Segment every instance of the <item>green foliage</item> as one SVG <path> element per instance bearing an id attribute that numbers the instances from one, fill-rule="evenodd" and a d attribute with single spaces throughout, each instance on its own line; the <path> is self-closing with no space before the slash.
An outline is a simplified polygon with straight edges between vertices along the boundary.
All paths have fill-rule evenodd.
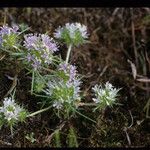
<path id="1" fill-rule="evenodd" d="M 4 117 L 2 113 L 0 113 L 0 130 L 5 123 Z"/>
<path id="2" fill-rule="evenodd" d="M 57 129 L 54 134 L 55 141 L 54 139 L 55 143 L 55 147 L 60 148 L 61 146 L 60 135 L 60 131 Z"/>
<path id="3" fill-rule="evenodd" d="M 12 49 L 15 45 L 16 47 L 18 40 L 17 42 L 18 38 L 17 40 L 17 34 L 11 33 L 13 34 L 8 35 L 4 35 L 3 37 L 3 41 L 2 46 L 7 49 L 11 48 L 9 49 Z"/>
<path id="4" fill-rule="evenodd" d="M 36 75 L 35 76 L 34 89 L 35 92 L 38 93 L 42 92 L 43 90 L 46 86 L 46 77 L 43 76 L 43 77 L 39 75 L 39 72 L 37 75 L 36 72 L 37 74 L 37 70 L 35 73 Z"/>
<path id="5" fill-rule="evenodd" d="M 38 111 L 34 112 L 30 114 L 24 109 L 15 103 L 14 97 L 11 99 L 6 99 L 5 103 L 6 107 L 1 107 L 1 111 L 5 114 L 0 114 L 0 127 L 2 127 L 5 123 L 10 126 L 11 132 L 13 136 L 13 126 L 18 122 L 25 122 L 26 117 L 31 117 L 38 114 L 48 110 L 52 107 L 57 116 L 62 120 L 67 119 L 69 120 L 70 118 L 75 116 L 76 113 L 89 120 L 95 123 L 95 121 L 91 119 L 77 111 L 78 107 L 83 105 L 77 105 L 81 102 L 80 87 L 81 82 L 77 73 L 76 66 L 70 65 L 69 62 L 70 53 L 73 46 L 77 46 L 84 43 L 88 37 L 87 30 L 86 26 L 80 24 L 80 23 L 71 24 L 67 23 L 66 27 L 62 28 L 60 37 L 58 39 L 62 40 L 68 47 L 67 57 L 65 62 L 57 56 L 53 56 L 54 52 L 58 51 L 57 43 L 53 42 L 52 44 L 52 38 L 45 34 L 28 34 L 24 36 L 24 41 L 22 41 L 23 33 L 27 30 L 25 25 L 21 25 L 21 32 L 19 32 L 3 35 L 2 46 L 2 51 L 8 52 L 8 54 L 15 57 L 18 62 L 18 60 L 24 65 L 23 69 L 27 69 L 32 75 L 31 90 L 31 94 L 39 94 L 43 99 L 43 104 L 47 105 L 47 107 Z M 118 90 L 114 88 L 110 84 L 107 90 L 106 86 L 103 92 L 98 86 L 94 88 L 95 92 L 95 97 L 94 101 L 96 102 L 97 106 L 95 109 L 103 108 L 107 106 L 111 106 L 115 103 L 116 97 Z M 69 147 L 78 147 L 78 143 L 77 138 L 75 131 L 73 127 L 71 127 L 67 136 L 67 143 Z M 56 147 L 61 147 L 60 132 L 59 130 L 56 130 L 54 134 L 55 142 Z M 34 137 L 34 132 L 26 135 L 26 139 L 33 143 L 37 140 Z M 48 68 L 50 64 L 54 68 L 52 71 Z M 59 69 L 58 65 L 62 66 Z M 59 30 L 57 34 L 59 36 Z"/>
<path id="6" fill-rule="evenodd" d="M 150 25 L 150 15 L 146 15 L 142 20 L 142 24 L 145 25 Z"/>
<path id="7" fill-rule="evenodd" d="M 84 41 L 84 40 L 81 34 L 82 33 L 77 30 L 76 30 L 74 34 L 74 38 L 70 37 L 70 33 L 68 32 L 71 32 L 67 29 L 64 29 L 62 33 L 62 41 L 68 45 L 73 44 L 71 45 L 77 46 L 85 42 Z"/>
<path id="8" fill-rule="evenodd" d="M 70 127 L 69 132 L 67 138 L 67 142 L 69 147 L 78 147 L 77 135 L 76 137 L 76 135 L 73 127 Z"/>
<path id="9" fill-rule="evenodd" d="M 31 133 L 26 135 L 25 138 L 32 143 L 35 143 L 36 141 L 36 139 L 34 137 L 34 133 L 32 131 Z"/>
<path id="10" fill-rule="evenodd" d="M 20 112 L 19 117 L 20 122 L 25 122 L 25 120 L 27 116 L 29 113 L 28 114 L 27 110 L 24 109 Z"/>

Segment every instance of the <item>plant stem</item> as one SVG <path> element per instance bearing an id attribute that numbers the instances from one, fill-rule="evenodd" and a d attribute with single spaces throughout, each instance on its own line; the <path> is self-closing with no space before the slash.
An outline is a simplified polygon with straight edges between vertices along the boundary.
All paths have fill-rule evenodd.
<path id="1" fill-rule="evenodd" d="M 49 107 L 42 109 L 33 113 L 28 115 L 27 117 L 31 117 L 38 114 L 43 112 L 46 111 L 52 107 L 50 105 Z"/>
<path id="2" fill-rule="evenodd" d="M 79 103 L 76 105 L 81 106 L 96 106 L 98 104 L 94 103 Z"/>
<path id="3" fill-rule="evenodd" d="M 54 70 L 47 68 L 43 67 L 42 69 L 50 72 L 56 72 Z"/>
<path id="4" fill-rule="evenodd" d="M 13 138 L 13 128 L 11 124 L 10 127 L 11 135 Z"/>
<path id="5" fill-rule="evenodd" d="M 72 48 L 72 44 L 70 44 L 68 48 L 66 60 L 66 63 L 68 63 L 70 55 L 71 50 Z"/>
<path id="6" fill-rule="evenodd" d="M 30 29 L 30 27 L 27 28 L 19 33 L 16 37 L 17 37 L 26 31 Z"/>
<path id="7" fill-rule="evenodd" d="M 14 79 L 13 77 L 13 82 L 11 87 L 7 93 L 6 93 L 4 97 L 6 97 L 10 94 L 12 93 L 12 92 L 15 88 L 17 84 L 17 75 L 15 75 Z M 8 75 L 8 77 L 9 77 L 9 76 Z"/>
<path id="8" fill-rule="evenodd" d="M 32 77 L 31 90 L 31 96 L 33 93 L 34 83 L 34 79 L 35 73 L 33 69 L 32 73 Z"/>
<path id="9" fill-rule="evenodd" d="M 73 108 L 75 112 L 82 116 L 83 117 L 95 123 L 97 122 L 92 119 L 86 116 L 79 112 L 75 109 Z"/>
<path id="10" fill-rule="evenodd" d="M 48 96 L 38 94 L 34 93 L 32 94 L 39 97 L 48 98 Z"/>
<path id="11" fill-rule="evenodd" d="M 144 111 L 146 111 L 146 118 L 150 118 L 149 114 L 150 102 L 150 98 L 147 102 L 147 103 L 144 108 Z"/>

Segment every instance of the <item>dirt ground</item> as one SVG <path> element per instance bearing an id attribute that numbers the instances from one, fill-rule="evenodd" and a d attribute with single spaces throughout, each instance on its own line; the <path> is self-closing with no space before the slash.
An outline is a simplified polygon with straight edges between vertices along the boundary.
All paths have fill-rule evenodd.
<path id="1" fill-rule="evenodd" d="M 84 75 L 82 87 L 86 101 L 91 103 L 92 97 L 91 87 L 97 83 L 104 83 L 108 81 L 118 88 L 122 88 L 120 92 L 119 101 L 122 105 L 116 106 L 112 109 L 107 109 L 104 116 L 99 112 L 92 113 L 91 108 L 85 107 L 82 111 L 84 114 L 97 121 L 96 125 L 81 116 L 70 120 L 61 128 L 61 143 L 62 147 L 68 147 L 67 138 L 68 128 L 70 125 L 74 127 L 76 134 L 79 147 L 150 147 L 150 133 L 149 110 L 150 86 L 149 82 L 150 72 L 150 37 L 149 39 L 150 31 L 150 8 L 67 8 L 1 8 L 0 13 L 0 25 L 3 25 L 4 19 L 8 24 L 15 23 L 19 24 L 24 23 L 31 27 L 31 32 L 35 32 L 44 33 L 48 31 L 50 36 L 53 35 L 54 30 L 60 25 L 63 25 L 68 22 L 79 22 L 84 24 L 88 27 L 88 31 L 90 35 L 89 39 L 90 43 L 74 48 L 71 57 L 71 63 L 76 65 L 79 73 Z M 27 120 L 26 123 L 17 125 L 14 138 L 10 138 L 10 130 L 6 127 L 2 127 L 0 134 L 0 146 L 5 147 L 55 147 L 55 143 L 52 137 L 53 131 L 61 124 L 60 120 L 50 111 L 36 116 L 33 118 Z M 39 99 L 35 96 L 31 96 L 29 92 L 31 81 L 29 77 L 25 75 L 26 71 L 22 71 L 18 77 L 19 82 L 17 85 L 17 98 L 19 102 L 24 104 L 28 110 L 32 112 L 36 111 L 39 107 L 38 103 Z M 1 71 L 0 69 L 0 99 L 2 99 L 9 89 L 11 87 L 12 81 L 7 78 L 7 74 L 12 77 L 17 73 L 17 63 L 5 60 L 7 61 L 0 62 Z M 25 138 L 25 136 L 33 131 L 36 141 L 33 143 Z M 64 59 L 66 54 L 66 49 L 63 45 L 61 48 L 61 54 Z"/>

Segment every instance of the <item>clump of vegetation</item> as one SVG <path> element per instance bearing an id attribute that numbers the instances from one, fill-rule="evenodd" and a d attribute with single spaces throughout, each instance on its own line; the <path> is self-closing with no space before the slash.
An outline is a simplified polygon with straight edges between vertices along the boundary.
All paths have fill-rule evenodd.
<path id="1" fill-rule="evenodd" d="M 150 8 L 100 8 L 46 8 L 2 8 L 0 11 L 1 22 L 0 35 L 0 64 L 1 68 L 0 75 L 0 94 L 1 98 L 0 108 L 4 108 L 4 99 L 13 99 L 15 104 L 26 112 L 22 121 L 18 117 L 14 119 L 14 123 L 12 128 L 1 112 L 1 125 L 0 142 L 1 146 L 24 147 L 123 147 L 144 147 L 150 145 L 148 125 L 149 125 L 149 103 L 150 105 L 149 94 L 149 27 L 150 24 L 149 17 Z M 113 88 L 106 88 L 106 84 L 111 86 Z M 52 45 L 58 49 L 53 51 Z M 82 22 L 82 24 L 74 22 L 75 21 Z M 113 91 L 116 91 L 116 95 L 113 95 Z"/>
<path id="2" fill-rule="evenodd" d="M 101 86 L 101 90 L 96 84 L 93 90 L 95 93 L 96 98 L 93 98 L 95 104 L 89 104 L 84 102 L 81 104 L 82 99 L 80 86 L 82 82 L 81 80 L 82 76 L 78 74 L 77 67 L 69 63 L 70 54 L 73 46 L 78 46 L 86 42 L 87 37 L 88 39 L 87 27 L 78 23 L 67 23 L 65 26 L 57 29 L 54 34 L 55 38 L 56 38 L 65 43 L 68 47 L 67 55 L 65 61 L 60 57 L 58 55 L 54 55 L 55 52 L 59 51 L 58 47 L 58 43 L 54 41 L 55 40 L 46 34 L 24 34 L 26 30 L 20 32 L 16 32 L 20 29 L 16 26 L 17 28 L 5 26 L 2 27 L 0 32 L 1 34 L 1 52 L 12 55 L 21 62 L 25 69 L 27 69 L 29 73 L 32 72 L 31 94 L 39 95 L 39 97 L 42 97 L 42 103 L 47 107 L 32 113 L 27 113 L 27 111 L 16 104 L 14 98 L 5 98 L 3 105 L 0 110 L 1 110 L 1 125 L 7 122 L 11 129 L 12 134 L 12 128 L 14 124 L 20 121 L 25 121 L 26 118 L 31 117 L 48 110 L 53 107 L 55 114 L 61 119 L 67 119 L 69 120 L 79 115 L 94 122 L 94 120 L 81 113 L 78 109 L 82 105 L 96 106 L 95 110 L 100 108 L 104 109 L 108 105 L 112 106 L 115 103 L 118 90 L 112 87 L 112 85 L 107 82 L 104 90 Z M 75 136 L 73 128 L 70 128 L 68 136 L 69 140 L 69 146 L 78 146 L 76 137 Z M 58 133 L 60 132 L 55 132 L 56 141 L 58 141 Z M 42 70 L 48 70 L 48 72 L 43 74 Z M 53 69 L 49 71 L 49 66 L 53 66 Z M 20 37 L 21 33 L 26 35 Z M 57 142 L 56 145 L 61 145 Z"/>

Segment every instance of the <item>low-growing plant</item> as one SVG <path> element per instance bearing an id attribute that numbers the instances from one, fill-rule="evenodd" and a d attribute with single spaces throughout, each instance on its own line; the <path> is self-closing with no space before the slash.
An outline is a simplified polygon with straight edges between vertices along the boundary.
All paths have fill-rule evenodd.
<path id="1" fill-rule="evenodd" d="M 88 38 L 87 27 L 84 25 L 79 24 L 81 23 L 66 23 L 65 26 L 61 27 L 60 26 L 55 30 L 54 37 L 62 42 L 64 42 L 68 47 L 68 49 L 66 59 L 66 63 L 68 63 L 70 54 L 71 52 L 72 47 L 75 46 L 79 46 L 81 44 L 86 43 L 86 39 Z"/>
<path id="2" fill-rule="evenodd" d="M 42 103 L 45 104 L 45 108 L 44 108 L 32 113 L 30 113 L 20 106 L 15 102 L 14 97 L 8 97 L 4 99 L 2 108 L 0 106 L 0 126 L 4 125 L 5 123 L 10 126 L 12 135 L 12 127 L 19 121 L 23 122 L 26 118 L 31 117 L 48 110 L 52 108 L 56 114 L 60 119 L 69 119 L 78 115 L 80 115 L 95 123 L 97 122 L 78 111 L 81 106 L 92 106 L 94 111 L 104 109 L 108 106 L 112 107 L 116 102 L 118 93 L 120 89 L 115 88 L 107 81 L 104 87 L 97 84 L 92 89 L 94 93 L 93 102 L 90 103 L 82 102 L 81 89 L 80 89 L 82 81 L 81 82 L 82 77 L 78 73 L 77 66 L 69 63 L 71 51 L 74 46 L 78 46 L 82 44 L 86 43 L 89 35 L 87 32 L 87 27 L 79 23 L 66 23 L 64 27 L 60 27 L 55 30 L 54 37 L 58 42 L 57 42 L 51 37 L 47 34 L 30 33 L 23 35 L 30 28 L 20 30 L 18 25 L 14 27 L 3 26 L 0 31 L 0 52 L 4 52 L 10 56 L 16 57 L 23 67 L 22 69 L 27 69 L 29 73 L 32 73 L 31 94 L 42 97 L 43 98 Z M 70 128 L 68 136 L 68 143 L 70 147 L 78 147 L 77 140 L 73 128 Z M 59 51 L 59 42 L 66 44 L 68 49 L 65 61 L 61 59 L 62 58 L 54 53 Z M 56 142 L 57 147 L 60 147 L 59 136 L 59 132 L 56 132 Z M 29 135 L 27 138 L 30 139 Z"/>
<path id="3" fill-rule="evenodd" d="M 57 129 L 54 134 L 55 147 L 56 146 L 58 148 L 62 147 L 61 146 L 60 133 L 61 132 Z"/>
<path id="4" fill-rule="evenodd" d="M 32 132 L 28 134 L 25 136 L 26 139 L 32 143 L 36 142 L 36 139 L 34 137 L 34 132 Z"/>
<path id="5" fill-rule="evenodd" d="M 76 134 L 73 127 L 70 127 L 69 132 L 67 138 L 67 142 L 69 147 L 78 147 L 77 135 Z"/>
<path id="6" fill-rule="evenodd" d="M 28 111 L 22 107 L 18 105 L 15 101 L 14 96 L 10 97 L 8 97 L 4 98 L 3 104 L 0 108 L 0 125 L 1 127 L 6 124 L 7 125 L 9 126 L 11 131 L 11 135 L 13 136 L 13 128 L 17 123 L 18 122 L 24 122 L 28 114 Z"/>
<path id="7" fill-rule="evenodd" d="M 97 105 L 95 109 L 94 110 L 94 111 L 98 109 L 104 109 L 108 106 L 109 107 L 113 107 L 113 105 L 117 104 L 116 102 L 118 94 L 118 93 L 120 89 L 116 89 L 111 83 L 107 82 L 106 83 L 104 86 L 104 87 L 101 85 L 96 84 L 92 89 L 95 95 L 95 99 L 94 97 L 93 100 Z"/>
<path id="8" fill-rule="evenodd" d="M 75 113 L 73 109 L 77 109 L 78 105 L 76 104 L 79 103 L 81 99 L 80 92 L 80 86 L 81 82 L 79 77 L 77 76 L 76 72 L 76 67 L 65 63 L 61 63 L 58 67 L 58 71 L 55 72 L 53 76 L 50 76 L 45 88 L 46 89 L 42 91 L 46 94 L 45 95 L 50 99 L 49 103 L 50 102 L 54 108 L 54 110 L 59 117 L 68 118 Z"/>
<path id="9" fill-rule="evenodd" d="M 18 32 L 19 28 L 17 25 L 15 25 L 12 27 L 8 27 L 8 25 L 4 25 L 6 26 L 1 27 L 0 34 L 0 46 L 3 48 L 7 50 L 8 49 L 17 48 L 18 46 L 18 41 L 19 39 L 18 40 L 19 36 L 18 38 L 19 30 Z"/>

